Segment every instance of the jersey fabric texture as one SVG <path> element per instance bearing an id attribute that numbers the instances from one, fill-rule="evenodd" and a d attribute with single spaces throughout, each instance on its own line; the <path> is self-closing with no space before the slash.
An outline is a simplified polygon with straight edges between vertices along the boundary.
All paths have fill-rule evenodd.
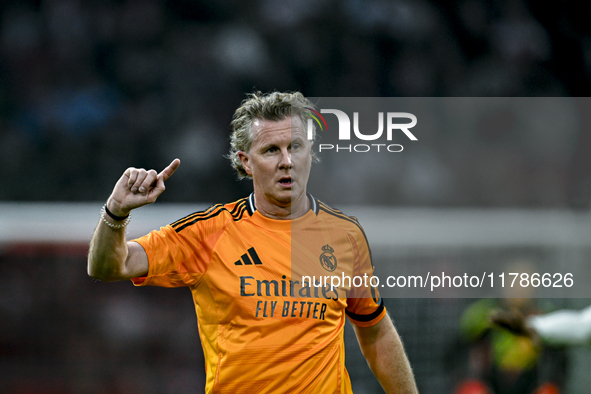
<path id="1" fill-rule="evenodd" d="M 343 286 L 331 287 L 330 282 L 321 284 L 319 274 L 346 276 L 373 273 L 370 250 L 363 230 L 355 218 L 349 217 L 309 196 L 312 208 L 302 217 L 292 220 L 273 220 L 257 212 L 252 195 L 224 206 L 219 204 L 188 216 L 136 240 L 146 251 L 150 263 L 147 277 L 133 278 L 133 284 L 172 287 L 190 287 L 193 296 L 206 365 L 206 393 L 352 393 L 350 379 L 345 368 L 344 329 L 346 315 L 357 326 L 373 326 L 387 314 L 382 299 L 367 287 L 357 287 L 343 279 Z M 310 275 L 314 283 L 302 281 L 302 275 Z"/>

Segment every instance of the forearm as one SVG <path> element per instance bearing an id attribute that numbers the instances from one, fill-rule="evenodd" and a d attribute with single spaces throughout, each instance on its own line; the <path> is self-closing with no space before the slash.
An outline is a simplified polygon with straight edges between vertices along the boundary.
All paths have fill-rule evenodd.
<path id="1" fill-rule="evenodd" d="M 128 249 L 125 237 L 125 228 L 113 229 L 106 224 L 103 220 L 111 220 L 107 217 L 101 217 L 92 237 L 90 244 L 88 255 L 88 276 L 105 281 L 119 280 L 125 277 L 126 265 L 128 254 Z M 119 224 L 114 221 L 109 221 L 115 225 Z"/>
<path id="2" fill-rule="evenodd" d="M 104 213 L 96 228 L 90 243 L 88 258 L 88 274 L 92 277 L 105 281 L 124 280 L 146 275 L 149 269 L 148 258 L 142 246 L 135 242 L 126 242 L 125 235 L 125 217 L 134 209 L 155 202 L 157 198 L 165 189 L 164 181 L 174 173 L 180 164 L 180 160 L 176 159 L 159 174 L 154 170 L 146 170 L 129 167 L 124 173 L 116 184 L 107 204 L 110 214 Z"/>
<path id="3" fill-rule="evenodd" d="M 366 328 L 360 327 L 356 327 L 356 331 L 361 349 L 372 371 L 386 392 L 399 394 L 404 393 L 418 393 L 416 385 L 410 364 L 404 350 L 403 345 L 389 317 L 387 316 L 375 326 Z"/>

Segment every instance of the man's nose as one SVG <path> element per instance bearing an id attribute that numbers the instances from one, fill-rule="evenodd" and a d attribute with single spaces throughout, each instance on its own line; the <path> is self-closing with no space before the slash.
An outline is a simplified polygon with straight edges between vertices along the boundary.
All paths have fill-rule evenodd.
<path id="1" fill-rule="evenodd" d="M 291 151 L 287 149 L 282 149 L 281 155 L 280 168 L 292 168 Z"/>

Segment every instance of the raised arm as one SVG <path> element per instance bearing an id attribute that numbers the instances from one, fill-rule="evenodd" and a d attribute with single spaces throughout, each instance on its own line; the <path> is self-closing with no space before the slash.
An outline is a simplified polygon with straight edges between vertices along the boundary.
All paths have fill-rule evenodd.
<path id="1" fill-rule="evenodd" d="M 418 393 L 411 367 L 398 334 L 389 316 L 387 314 L 382 320 L 375 325 L 370 327 L 360 327 L 353 324 L 362 352 L 374 374 L 387 394 L 414 394 Z"/>
<path id="2" fill-rule="evenodd" d="M 176 170 L 180 164 L 180 160 L 176 159 L 159 174 L 154 170 L 148 170 L 133 168 L 128 168 L 116 184 L 111 195 L 108 199 L 106 205 L 108 212 L 104 211 L 91 239 L 88 257 L 88 273 L 91 277 L 105 281 L 111 281 L 129 279 L 148 274 L 148 261 L 146 253 L 138 243 L 125 241 L 125 219 L 133 209 L 155 202 L 158 197 L 165 189 L 164 183 Z"/>

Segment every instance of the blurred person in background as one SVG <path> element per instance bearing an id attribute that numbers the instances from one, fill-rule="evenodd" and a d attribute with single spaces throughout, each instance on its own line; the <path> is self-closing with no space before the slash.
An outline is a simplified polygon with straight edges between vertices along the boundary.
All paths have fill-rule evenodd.
<path id="1" fill-rule="evenodd" d="M 514 309 L 494 311 L 491 315 L 491 321 L 495 324 L 510 331 L 515 334 L 529 337 L 537 343 L 556 346 L 578 346 L 591 345 L 591 305 L 581 310 L 560 310 L 545 314 L 527 316 Z"/>
<path id="2" fill-rule="evenodd" d="M 353 324 L 362 352 L 386 393 L 417 393 L 414 378 L 400 339 L 376 289 L 344 285 L 340 287 L 319 287 L 296 280 L 295 262 L 325 274 L 338 269 L 360 276 L 373 273 L 371 254 L 363 230 L 355 218 L 349 217 L 319 201 L 307 193 L 308 178 L 314 156 L 305 126 L 312 103 L 299 93 L 274 93 L 269 94 L 253 93 L 235 112 L 232 127 L 230 158 L 240 177 L 252 177 L 254 193 L 231 204 L 217 204 L 204 211 L 194 213 L 136 240 L 126 242 L 125 231 L 132 210 L 154 202 L 164 190 L 164 183 L 180 166 L 178 158 L 162 171 L 128 168 L 117 183 L 103 210 L 90 244 L 88 270 L 90 276 L 106 281 L 131 279 L 135 285 L 151 285 L 169 287 L 189 287 L 193 294 L 206 363 L 206 392 L 255 392 L 260 393 L 329 392 L 352 393 L 351 383 L 345 368 L 343 331 L 346 315 Z"/>
<path id="3" fill-rule="evenodd" d="M 459 343 L 464 356 L 459 358 L 461 362 L 456 365 L 457 380 L 455 394 L 558 394 L 562 392 L 566 374 L 566 355 L 563 349 L 542 348 L 536 341 L 531 338 L 501 329 L 491 322 L 489 315 L 500 308 L 510 309 L 523 316 L 532 316 L 540 312 L 541 308 L 530 298 L 508 298 L 499 300 L 485 299 L 476 301 L 467 308 L 460 321 L 461 337 Z"/>
<path id="4" fill-rule="evenodd" d="M 464 355 L 455 363 L 456 377 L 455 394 L 558 394 L 562 392 L 566 379 L 567 355 L 563 349 L 542 348 L 532 338 L 520 335 L 501 329 L 490 320 L 491 313 L 500 310 L 511 310 L 523 316 L 531 316 L 547 311 L 546 306 L 539 303 L 533 297 L 532 287 L 507 287 L 502 289 L 504 298 L 496 299 L 479 299 L 467 307 L 460 320 L 460 333 L 459 343 Z M 509 271 L 533 273 L 537 267 L 536 261 L 528 257 L 508 260 L 505 266 Z"/>

